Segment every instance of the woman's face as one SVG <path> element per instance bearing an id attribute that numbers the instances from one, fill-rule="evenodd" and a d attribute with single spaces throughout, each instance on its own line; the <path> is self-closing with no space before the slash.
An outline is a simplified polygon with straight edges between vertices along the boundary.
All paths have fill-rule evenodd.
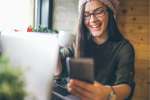
<path id="1" fill-rule="evenodd" d="M 108 19 L 108 15 L 107 8 L 104 4 L 97 0 L 93 0 L 88 2 L 87 2 L 85 6 L 84 17 L 84 23 L 85 25 L 89 30 L 94 38 L 98 37 L 100 38 L 107 35 L 107 29 Z"/>

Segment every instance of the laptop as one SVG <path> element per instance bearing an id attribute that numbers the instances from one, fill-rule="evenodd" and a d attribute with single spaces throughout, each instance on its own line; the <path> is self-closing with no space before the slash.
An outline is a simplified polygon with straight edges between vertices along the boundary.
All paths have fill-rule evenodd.
<path id="1" fill-rule="evenodd" d="M 55 36 L 55 34 L 42 33 L 22 32 L 2 32 L 0 38 L 1 36 L 2 53 L 8 57 L 12 66 L 15 67 L 21 67 L 23 70 L 25 78 L 26 86 L 27 87 L 25 87 L 28 94 L 25 98 L 25 100 L 50 100 L 51 97 L 50 96 L 52 92 L 53 75 L 54 75 L 56 65 L 57 65 L 58 56 L 58 52 L 59 48 L 58 43 L 57 36 Z"/>

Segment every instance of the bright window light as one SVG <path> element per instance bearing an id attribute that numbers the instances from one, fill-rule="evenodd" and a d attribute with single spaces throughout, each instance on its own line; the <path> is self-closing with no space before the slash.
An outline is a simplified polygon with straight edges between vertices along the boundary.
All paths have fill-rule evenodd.
<path id="1" fill-rule="evenodd" d="M 6 30 L 9 29 L 13 30 L 14 29 L 24 30 L 25 29 L 30 25 L 33 25 L 34 21 L 33 23 L 34 13 L 34 0 L 0 0 L 0 31 Z"/>

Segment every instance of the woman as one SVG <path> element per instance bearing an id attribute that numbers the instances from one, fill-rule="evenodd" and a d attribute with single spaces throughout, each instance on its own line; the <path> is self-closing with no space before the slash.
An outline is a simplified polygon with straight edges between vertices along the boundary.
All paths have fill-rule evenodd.
<path id="1" fill-rule="evenodd" d="M 118 1 L 114 0 L 81 0 L 80 3 L 80 11 L 79 30 L 76 41 L 76 47 L 74 51 L 74 52 L 70 49 L 69 49 L 64 53 L 63 49 L 59 51 L 61 51 L 61 57 L 67 58 L 65 57 L 69 56 L 82 57 L 90 57 L 94 59 L 95 63 L 95 82 L 94 84 L 90 84 L 79 80 L 71 79 L 68 83 L 68 91 L 84 100 L 130 100 L 129 96 L 133 93 L 134 83 L 134 50 L 132 46 L 122 35 L 118 29 L 116 22 L 115 16 L 118 3 Z M 66 73 L 65 63 L 65 59 L 62 59 L 62 63 L 63 65 L 62 70 L 63 68 L 62 73 Z"/>

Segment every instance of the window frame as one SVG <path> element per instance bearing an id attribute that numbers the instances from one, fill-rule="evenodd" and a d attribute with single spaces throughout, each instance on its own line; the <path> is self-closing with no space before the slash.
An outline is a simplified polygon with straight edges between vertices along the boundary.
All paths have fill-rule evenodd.
<path id="1" fill-rule="evenodd" d="M 37 30 L 39 27 L 45 27 L 49 29 L 52 29 L 53 27 L 53 0 L 35 0 L 35 8 L 34 6 L 35 10 L 35 12 L 34 16 L 35 14 L 34 19 L 34 26 Z"/>

